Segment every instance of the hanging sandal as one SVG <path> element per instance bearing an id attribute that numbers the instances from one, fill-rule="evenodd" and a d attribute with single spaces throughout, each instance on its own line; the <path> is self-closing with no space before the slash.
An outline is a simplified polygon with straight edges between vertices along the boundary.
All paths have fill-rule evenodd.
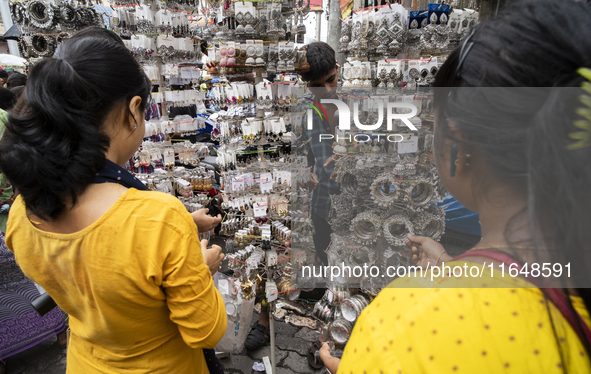
<path id="1" fill-rule="evenodd" d="M 249 334 L 246 339 L 245 344 L 246 349 L 251 350 L 255 350 L 265 345 L 268 345 L 270 341 L 270 330 L 259 323 L 253 328 Z"/>

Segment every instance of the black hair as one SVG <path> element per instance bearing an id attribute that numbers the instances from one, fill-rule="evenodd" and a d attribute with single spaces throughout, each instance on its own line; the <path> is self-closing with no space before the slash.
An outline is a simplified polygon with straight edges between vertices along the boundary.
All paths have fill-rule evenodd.
<path id="1" fill-rule="evenodd" d="M 103 38 L 111 40 L 124 46 L 124 44 L 120 36 L 111 30 L 98 26 L 90 26 L 76 32 L 70 39 L 70 40 L 74 39 L 90 37 L 97 38 Z"/>
<path id="2" fill-rule="evenodd" d="M 25 86 L 19 86 L 11 89 L 9 90 L 16 96 L 16 100 L 20 99 L 21 95 L 23 94 L 25 90 Z"/>
<path id="3" fill-rule="evenodd" d="M 27 82 L 27 76 L 21 73 L 15 72 L 13 72 L 8 78 L 6 83 L 6 87 L 9 89 L 20 86 L 25 86 Z"/>
<path id="4" fill-rule="evenodd" d="M 0 69 L 0 78 L 7 78 L 9 75 L 4 69 Z"/>
<path id="5" fill-rule="evenodd" d="M 304 47 L 306 50 L 306 57 L 311 69 L 306 72 L 301 74 L 302 81 L 309 82 L 318 79 L 330 73 L 332 69 L 334 69 L 336 65 L 335 51 L 329 44 L 322 42 L 313 42 Z"/>
<path id="6" fill-rule="evenodd" d="M 518 218 L 527 217 L 538 257 L 547 256 L 552 263 L 577 264 L 578 271 L 572 273 L 570 279 L 576 287 L 587 287 L 591 282 L 591 272 L 581 270 L 591 268 L 591 253 L 588 249 L 591 242 L 591 200 L 588 195 L 591 184 L 591 169 L 588 165 L 591 155 L 591 147 L 574 150 L 566 149 L 573 141 L 568 134 L 578 129 L 572 125 L 577 116 L 574 109 L 580 105 L 577 96 L 584 92 L 579 88 L 584 78 L 576 72 L 581 67 L 591 67 L 591 30 L 581 27 L 591 14 L 591 4 L 567 1 L 518 2 L 502 11 L 497 18 L 478 25 L 471 36 L 452 52 L 435 77 L 435 107 L 439 115 L 436 137 L 435 150 L 441 154 L 444 137 L 463 143 L 486 162 L 486 170 L 475 171 L 482 185 L 486 185 L 487 172 L 527 194 L 527 208 L 507 223 L 505 234 L 507 241 L 515 248 L 515 242 L 511 235 Z M 464 141 L 451 136 L 446 119 L 452 119 L 459 127 Z M 588 310 L 591 310 L 591 293 L 589 289 L 578 288 Z M 492 87 L 499 88 L 467 92 L 449 87 Z M 589 350 L 589 343 L 584 338 L 582 344 Z M 569 115 L 561 118 L 557 113 Z M 511 87 L 511 91 L 502 88 Z"/>
<path id="7" fill-rule="evenodd" d="M 3 87 L 0 87 L 0 109 L 7 111 L 9 110 L 13 107 L 16 102 L 17 98 L 15 94 L 8 89 Z"/>
<path id="8" fill-rule="evenodd" d="M 91 182 L 95 173 L 103 167 L 110 142 L 104 127 L 105 120 L 117 110 L 129 110 L 129 103 L 134 96 L 141 97 L 141 110 L 145 108 L 150 97 L 151 83 L 140 65 L 123 45 L 106 38 L 84 37 L 66 41 L 59 46 L 53 58 L 47 58 L 34 65 L 31 70 L 24 97 L 10 114 L 5 134 L 0 145 L 0 168 L 23 196 L 27 209 L 40 218 L 55 221 L 69 204 L 76 204 L 77 198 Z"/>

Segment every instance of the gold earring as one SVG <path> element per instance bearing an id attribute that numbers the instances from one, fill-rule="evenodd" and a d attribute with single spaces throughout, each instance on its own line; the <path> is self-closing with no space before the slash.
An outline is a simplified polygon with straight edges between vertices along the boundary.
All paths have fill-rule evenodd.
<path id="1" fill-rule="evenodd" d="M 468 160 L 469 161 L 472 156 L 470 154 L 466 154 L 466 156 L 465 156 Z M 470 166 L 470 164 L 471 163 L 467 162 L 466 161 L 465 166 Z"/>

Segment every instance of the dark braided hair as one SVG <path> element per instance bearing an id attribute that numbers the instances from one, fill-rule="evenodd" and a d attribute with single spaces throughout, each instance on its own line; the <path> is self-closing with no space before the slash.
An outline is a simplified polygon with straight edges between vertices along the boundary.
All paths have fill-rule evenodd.
<path id="1" fill-rule="evenodd" d="M 30 72 L 23 98 L 9 115 L 9 122 L 0 146 L 0 168 L 23 196 L 27 209 L 42 219 L 53 220 L 59 217 L 66 207 L 66 201 L 76 204 L 77 196 L 83 193 L 97 171 L 103 167 L 110 142 L 104 128 L 104 121 L 113 110 L 123 105 L 128 107 L 132 98 L 138 96 L 142 99 L 141 104 L 143 110 L 151 93 L 151 82 L 139 64 L 123 44 L 111 38 L 91 35 L 69 40 L 60 45 L 53 58 L 47 58 L 34 65 Z"/>

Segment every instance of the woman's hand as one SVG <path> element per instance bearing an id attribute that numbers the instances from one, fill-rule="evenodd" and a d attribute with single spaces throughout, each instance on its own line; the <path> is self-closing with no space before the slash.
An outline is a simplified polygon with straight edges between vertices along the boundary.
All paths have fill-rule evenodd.
<path id="1" fill-rule="evenodd" d="M 222 252 L 222 248 L 217 245 L 212 245 L 212 247 L 208 249 L 208 241 L 205 239 L 201 241 L 201 250 L 204 258 L 204 262 L 209 268 L 212 275 L 213 275 L 221 268 L 221 264 L 225 256 Z"/>
<path id="2" fill-rule="evenodd" d="M 190 214 L 192 215 L 194 221 L 197 226 L 199 232 L 202 233 L 212 230 L 223 220 L 219 213 L 216 217 L 212 217 L 207 215 L 208 209 L 204 208 L 194 212 Z"/>
<path id="3" fill-rule="evenodd" d="M 324 343 L 320 349 L 319 352 L 320 359 L 321 359 L 326 367 L 330 372 L 331 373 L 335 374 L 337 371 L 341 360 L 339 358 L 333 357 L 330 353 L 330 347 L 328 343 Z"/>
<path id="4" fill-rule="evenodd" d="M 427 269 L 432 266 L 438 266 L 441 262 L 448 261 L 453 258 L 448 255 L 442 245 L 430 238 L 421 236 L 417 236 L 409 233 L 408 237 L 410 241 L 406 243 L 412 252 L 412 259 L 415 265 Z"/>

